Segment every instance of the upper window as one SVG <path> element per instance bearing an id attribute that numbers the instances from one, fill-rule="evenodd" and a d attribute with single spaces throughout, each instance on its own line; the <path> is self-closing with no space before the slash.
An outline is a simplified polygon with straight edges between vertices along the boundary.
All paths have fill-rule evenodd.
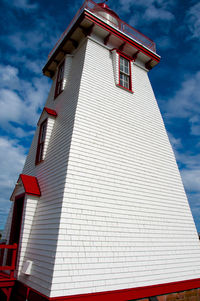
<path id="1" fill-rule="evenodd" d="M 119 85 L 131 91 L 132 91 L 131 80 L 131 69 L 130 60 L 121 55 L 119 55 Z"/>
<path id="2" fill-rule="evenodd" d="M 38 140 L 38 143 L 36 157 L 36 164 L 40 163 L 43 159 L 44 147 L 45 140 L 47 127 L 47 119 L 46 119 L 41 123 L 40 128 Z"/>
<path id="3" fill-rule="evenodd" d="M 54 98 L 56 98 L 63 90 L 63 85 L 64 73 L 64 69 L 65 61 L 63 61 L 59 66 L 57 76 L 57 78 L 55 92 Z"/>

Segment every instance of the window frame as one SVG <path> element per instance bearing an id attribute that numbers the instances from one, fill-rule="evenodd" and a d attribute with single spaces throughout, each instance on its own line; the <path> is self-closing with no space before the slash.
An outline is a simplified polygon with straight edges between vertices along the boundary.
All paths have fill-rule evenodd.
<path id="1" fill-rule="evenodd" d="M 59 64 L 58 68 L 56 82 L 54 97 L 54 99 L 55 99 L 62 93 L 64 89 L 63 88 L 64 75 L 65 71 L 64 68 L 65 70 L 65 59 Z M 62 76 L 60 80 L 60 78 L 61 70 L 62 70 Z M 63 69 L 61 69 L 62 67 Z"/>
<path id="2" fill-rule="evenodd" d="M 133 92 L 132 87 L 132 76 L 131 63 L 133 60 L 133 59 L 127 56 L 119 51 L 117 51 L 118 57 L 118 69 L 119 67 L 118 74 L 118 86 L 122 88 L 131 92 Z M 120 68 L 120 58 L 122 58 L 128 61 L 129 70 L 129 74 L 126 73 L 121 71 Z M 120 81 L 120 75 L 123 74 L 129 77 L 129 84 L 128 88 L 122 85 Z"/>
<path id="3" fill-rule="evenodd" d="M 44 161 L 43 157 L 44 153 L 44 147 L 46 138 L 47 128 L 48 118 L 46 118 L 40 125 L 39 133 L 38 138 L 37 149 L 36 154 L 35 165 L 36 165 L 42 162 L 43 161 Z M 42 134 L 42 130 L 45 124 L 46 128 L 45 126 L 45 132 L 43 136 L 44 136 L 42 141 L 40 141 Z M 42 151 L 41 149 L 42 147 Z"/>

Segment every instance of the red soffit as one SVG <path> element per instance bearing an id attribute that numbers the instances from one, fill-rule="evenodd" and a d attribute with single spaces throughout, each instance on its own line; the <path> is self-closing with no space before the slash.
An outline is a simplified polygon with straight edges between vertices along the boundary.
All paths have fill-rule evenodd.
<path id="1" fill-rule="evenodd" d="M 56 117 L 57 115 L 56 111 L 46 107 L 44 107 L 44 109 L 48 114 Z"/>
<path id="2" fill-rule="evenodd" d="M 41 195 L 40 188 L 36 177 L 31 176 L 22 174 L 20 174 L 20 177 L 22 181 L 24 188 L 26 194 L 29 194 L 39 196 Z"/>

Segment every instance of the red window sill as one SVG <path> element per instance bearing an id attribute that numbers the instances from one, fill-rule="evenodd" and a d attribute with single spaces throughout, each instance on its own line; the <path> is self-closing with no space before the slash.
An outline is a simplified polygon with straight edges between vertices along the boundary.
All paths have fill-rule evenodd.
<path id="1" fill-rule="evenodd" d="M 38 162 L 35 162 L 35 165 L 39 165 L 41 163 L 45 161 L 43 160 L 42 160 Z"/>
<path id="2" fill-rule="evenodd" d="M 116 86 L 124 90 L 125 90 L 130 93 L 132 94 L 135 92 L 133 90 L 126 88 L 119 84 L 116 84 Z"/>

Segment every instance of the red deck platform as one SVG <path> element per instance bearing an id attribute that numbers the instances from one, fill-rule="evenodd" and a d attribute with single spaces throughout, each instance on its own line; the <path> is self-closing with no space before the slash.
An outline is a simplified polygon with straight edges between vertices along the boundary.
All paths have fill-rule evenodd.
<path id="1" fill-rule="evenodd" d="M 0 287 L 1 291 L 5 294 L 6 298 L 7 301 L 11 300 L 10 299 L 11 294 L 13 286 L 14 286 L 16 279 L 14 276 L 14 273 L 16 265 L 16 264 L 17 244 L 9 245 L 2 244 L 1 246 L 0 244 L 0 249 L 1 253 L 0 258 Z M 10 259 L 11 264 L 9 265 L 3 265 L 4 261 L 4 253 L 5 249 L 13 251 L 12 252 Z"/>

